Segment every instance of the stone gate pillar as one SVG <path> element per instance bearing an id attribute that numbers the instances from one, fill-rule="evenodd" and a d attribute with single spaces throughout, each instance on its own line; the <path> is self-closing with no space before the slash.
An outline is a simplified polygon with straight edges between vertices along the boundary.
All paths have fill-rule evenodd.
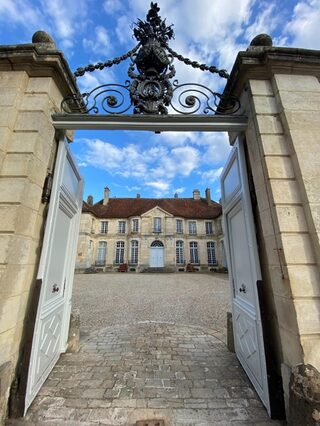
<path id="1" fill-rule="evenodd" d="M 0 46 L 0 230 L 0 407 L 0 424 L 5 414 L 11 385 L 16 386 L 19 379 L 19 361 L 25 348 L 25 333 L 31 327 L 27 322 L 28 314 L 32 308 L 34 287 L 41 247 L 47 209 L 47 203 L 42 202 L 42 194 L 47 173 L 53 171 L 57 144 L 57 136 L 51 121 L 51 113 L 60 111 L 60 103 L 63 98 L 77 90 L 73 76 L 61 52 L 57 50 L 52 39 L 45 32 L 38 32 L 34 35 L 32 44 L 9 46 Z"/>
<path id="2" fill-rule="evenodd" d="M 309 384 L 309 391 L 313 387 L 311 376 L 319 381 L 320 359 L 320 281 L 319 276 L 320 254 L 320 157 L 319 153 L 320 129 L 320 52 L 302 49 L 272 47 L 271 39 L 263 35 L 255 38 L 246 52 L 239 52 L 226 90 L 241 97 L 243 107 L 249 118 L 249 125 L 245 135 L 255 217 L 263 278 L 262 295 L 262 308 L 266 311 L 265 340 L 275 366 L 275 374 L 281 377 L 285 397 L 287 416 L 291 424 L 312 424 L 320 414 L 316 405 L 316 392 L 303 396 L 305 411 L 301 420 L 291 411 L 297 404 L 293 390 L 297 364 L 312 365 L 312 375 L 305 375 Z M 236 135 L 229 135 L 232 144 Z"/>

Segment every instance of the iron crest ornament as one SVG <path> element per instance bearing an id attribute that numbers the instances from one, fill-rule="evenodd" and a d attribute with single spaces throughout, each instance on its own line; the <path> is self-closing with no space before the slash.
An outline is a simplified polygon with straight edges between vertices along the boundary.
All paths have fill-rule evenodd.
<path id="1" fill-rule="evenodd" d="M 191 67 L 217 74 L 221 77 L 227 79 L 228 73 L 213 66 L 198 63 L 182 56 L 169 47 L 168 43 L 174 36 L 173 25 L 168 26 L 159 14 L 160 9 L 157 3 L 151 2 L 150 9 L 147 14 L 145 22 L 139 19 L 134 25 L 133 34 L 138 43 L 133 49 L 121 56 L 108 61 L 89 65 L 83 68 L 79 68 L 74 72 L 75 77 L 81 77 L 86 73 L 111 67 L 127 59 L 131 60 L 128 70 L 129 79 L 123 84 L 106 84 L 98 86 L 88 93 L 78 94 L 65 98 L 62 102 L 62 110 L 67 113 L 81 113 L 85 114 L 92 113 L 123 114 L 131 110 L 134 114 L 163 115 L 168 114 L 169 110 L 184 114 L 204 113 L 225 114 L 235 114 L 240 108 L 240 102 L 238 98 L 220 94 L 201 84 L 193 83 L 179 84 L 178 80 L 172 80 L 177 74 L 173 63 L 176 59 Z"/>

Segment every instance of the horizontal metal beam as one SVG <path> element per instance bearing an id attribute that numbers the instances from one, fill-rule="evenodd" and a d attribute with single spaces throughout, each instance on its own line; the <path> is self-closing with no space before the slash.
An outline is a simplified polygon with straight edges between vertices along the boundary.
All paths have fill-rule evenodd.
<path id="1" fill-rule="evenodd" d="M 248 120 L 246 116 L 230 116 L 214 115 L 210 116 L 202 115 L 134 115 L 97 115 L 75 114 L 52 114 L 53 125 L 56 129 L 75 130 L 130 130 L 158 132 L 167 131 L 194 131 L 217 132 L 225 131 L 230 132 L 239 132 L 246 129 Z"/>

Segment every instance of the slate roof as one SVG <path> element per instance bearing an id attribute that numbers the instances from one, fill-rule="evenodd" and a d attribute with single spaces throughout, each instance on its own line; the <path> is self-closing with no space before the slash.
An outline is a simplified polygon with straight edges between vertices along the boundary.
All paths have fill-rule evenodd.
<path id="1" fill-rule="evenodd" d="M 222 208 L 220 204 L 212 200 L 209 206 L 205 197 L 198 200 L 191 198 L 162 198 L 158 199 L 150 198 L 110 198 L 107 205 L 103 205 L 103 200 L 101 200 L 92 206 L 85 202 L 83 202 L 83 212 L 91 213 L 98 218 L 127 218 L 135 216 L 140 216 L 150 210 L 158 206 L 159 207 L 174 216 L 190 219 L 214 219 L 221 215 Z"/>

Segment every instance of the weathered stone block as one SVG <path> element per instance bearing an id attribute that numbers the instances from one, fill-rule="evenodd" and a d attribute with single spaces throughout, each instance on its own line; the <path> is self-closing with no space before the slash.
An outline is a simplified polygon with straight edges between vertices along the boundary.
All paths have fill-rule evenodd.
<path id="1" fill-rule="evenodd" d="M 290 146 L 289 148 L 288 142 L 285 136 L 281 135 L 261 135 L 261 140 L 264 152 L 264 155 L 290 155 L 291 153 Z"/>
<path id="2" fill-rule="evenodd" d="M 315 262 L 314 254 L 313 249 L 309 235 L 305 234 L 283 234 L 282 237 L 283 252 L 287 264 L 314 264 Z"/>
<path id="3" fill-rule="evenodd" d="M 25 87 L 28 81 L 28 76 L 26 72 L 24 71 L 0 71 L 0 87 L 3 88 L 18 88 Z"/>
<path id="4" fill-rule="evenodd" d="M 12 366 L 11 362 L 7 362 L 1 365 L 0 366 L 0 424 L 3 425 L 5 424 L 5 421 L 7 409 L 7 401 L 9 397 L 10 388 L 12 373 Z"/>
<path id="5" fill-rule="evenodd" d="M 263 115 L 257 115 L 257 120 L 260 134 L 281 134 L 283 133 L 283 129 L 279 116 Z"/>
<path id="6" fill-rule="evenodd" d="M 227 312 L 227 346 L 229 351 L 234 353 L 235 352 L 234 339 L 233 325 L 232 318 L 232 314 L 231 312 Z"/>
<path id="7" fill-rule="evenodd" d="M 290 330 L 284 328 L 280 326 L 279 329 L 282 347 L 283 356 L 283 360 L 285 364 L 291 365 L 295 365 L 303 361 L 303 354 L 300 337 L 298 334 L 294 333 Z M 295 326 L 291 323 L 291 330 Z"/>
<path id="8" fill-rule="evenodd" d="M 296 92 L 300 91 L 305 92 L 320 92 L 320 85 L 317 77 L 313 76 L 304 75 L 284 74 L 276 74 L 274 77 L 274 81 L 278 90 L 280 91 L 284 90 L 285 91 L 291 91 Z"/>
<path id="9" fill-rule="evenodd" d="M 319 284 L 320 280 L 318 267 L 315 265 L 305 265 L 297 264 L 295 265 L 288 265 L 287 268 L 291 286 L 293 296 L 296 297 L 312 297 L 310 298 L 320 297 L 320 288 Z"/>
<path id="10" fill-rule="evenodd" d="M 302 199 L 300 191 L 296 181 L 292 180 L 281 180 L 271 179 L 270 182 L 272 193 L 273 199 L 275 204 L 302 204 Z"/>
<path id="11" fill-rule="evenodd" d="M 15 107 L 0 106 L 0 127 L 8 127 L 9 129 L 13 129 L 14 127 L 17 116 L 17 111 Z"/>
<path id="12" fill-rule="evenodd" d="M 38 131 L 40 135 L 47 139 L 52 140 L 55 132 L 53 127 L 47 115 L 41 111 L 19 111 L 17 117 L 14 128 L 15 131 Z M 0 125 L 1 123 L 1 110 L 0 112 Z"/>
<path id="13" fill-rule="evenodd" d="M 309 111 L 320 111 L 320 92 L 297 92 L 299 91 L 291 92 L 285 92 L 281 91 L 277 97 L 284 110 Z"/>
<path id="14" fill-rule="evenodd" d="M 301 334 L 314 334 L 319 333 L 319 321 L 320 303 L 320 299 L 316 300 L 296 299 L 294 303 L 297 314 L 298 324 Z"/>
<path id="15" fill-rule="evenodd" d="M 307 426 L 320 424 L 320 374 L 318 370 L 308 363 L 307 365 L 301 364 L 293 368 L 289 386 L 290 387 L 289 402 L 289 413 L 288 424 L 295 426 L 300 426 L 302 425 Z"/>
<path id="16" fill-rule="evenodd" d="M 279 111 L 279 109 L 275 99 L 273 96 L 253 96 L 253 100 L 254 108 L 256 114 L 277 114 Z"/>
<path id="17" fill-rule="evenodd" d="M 292 163 L 290 157 L 286 157 L 270 156 L 272 157 L 267 157 L 265 158 L 267 169 L 268 177 L 271 179 L 291 179 L 295 177 L 294 172 L 292 167 Z"/>
<path id="18" fill-rule="evenodd" d="M 69 330 L 68 343 L 67 352 L 75 353 L 79 351 L 80 347 L 80 313 L 79 309 L 73 309 L 71 313 Z"/>
<path id="19" fill-rule="evenodd" d="M 302 206 L 296 205 L 289 206 L 276 206 L 276 210 L 277 216 L 280 232 L 308 232 L 307 222 L 306 224 L 305 214 Z"/>
<path id="20" fill-rule="evenodd" d="M 272 96 L 273 94 L 273 89 L 270 81 L 268 80 L 257 80 L 251 79 L 250 78 L 249 83 L 251 90 L 252 95 L 259 95 Z"/>

